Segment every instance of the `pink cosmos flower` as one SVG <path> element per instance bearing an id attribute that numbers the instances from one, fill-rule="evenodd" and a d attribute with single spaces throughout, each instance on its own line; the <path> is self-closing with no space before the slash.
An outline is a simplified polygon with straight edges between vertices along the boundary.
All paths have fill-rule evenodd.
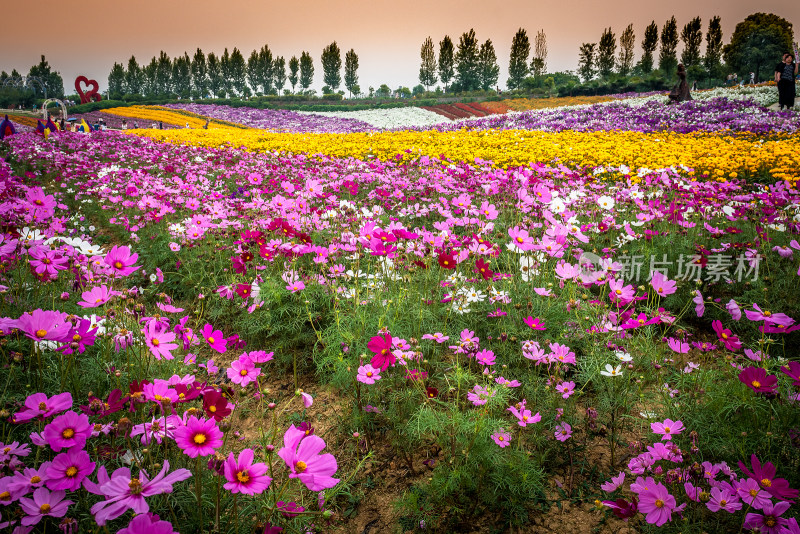
<path id="1" fill-rule="evenodd" d="M 482 365 L 487 366 L 491 366 L 495 364 L 495 355 L 493 351 L 486 349 L 484 349 L 476 353 L 476 361 Z"/>
<path id="2" fill-rule="evenodd" d="M 67 267 L 68 258 L 62 256 L 59 251 L 54 251 L 44 247 L 37 246 L 30 249 L 29 254 L 30 258 L 29 263 L 35 274 L 39 275 L 45 279 L 56 280 L 58 276 L 58 271 L 65 270 Z"/>
<path id="3" fill-rule="evenodd" d="M 126 277 L 136 271 L 140 266 L 134 265 L 138 259 L 138 254 L 132 254 L 128 246 L 114 246 L 106 255 L 104 259 L 105 264 L 108 266 L 115 277 Z"/>
<path id="4" fill-rule="evenodd" d="M 138 514 L 145 514 L 150 510 L 145 498 L 155 495 L 172 492 L 174 483 L 189 479 L 192 475 L 188 469 L 178 469 L 168 475 L 169 461 L 165 459 L 161 471 L 151 480 L 144 470 L 139 471 L 137 477 L 133 477 L 129 468 L 119 468 L 109 477 L 104 466 L 98 470 L 98 484 L 92 483 L 88 480 L 84 481 L 84 487 L 91 493 L 105 496 L 106 500 L 94 504 L 90 510 L 99 526 L 104 526 L 106 522 L 117 518 L 124 514 L 129 508 Z"/>
<path id="5" fill-rule="evenodd" d="M 60 452 L 62 449 L 76 447 L 82 449 L 85 445 L 92 432 L 92 427 L 86 415 L 69 411 L 57 417 L 43 429 L 42 436 L 54 452 Z"/>
<path id="6" fill-rule="evenodd" d="M 677 289 L 677 282 L 668 279 L 665 275 L 658 271 L 654 271 L 650 283 L 658 295 L 662 297 L 670 295 L 675 293 Z"/>
<path id="7" fill-rule="evenodd" d="M 292 293 L 297 293 L 305 289 L 306 286 L 305 286 L 304 282 L 298 280 L 286 286 L 286 289 Z"/>
<path id="8" fill-rule="evenodd" d="M 272 478 L 266 475 L 268 468 L 264 463 L 253 463 L 254 453 L 252 449 L 247 448 L 241 451 L 237 461 L 231 452 L 224 464 L 224 475 L 228 482 L 224 483 L 224 488 L 229 490 L 233 493 L 241 493 L 249 495 L 260 494 L 270 485 Z"/>
<path id="9" fill-rule="evenodd" d="M 156 321 L 152 321 L 141 331 L 144 332 L 146 344 L 152 354 L 159 360 L 162 358 L 169 360 L 175 359 L 171 352 L 179 346 L 171 341 L 175 341 L 176 335 L 173 331 L 163 330 Z"/>
<path id="10" fill-rule="evenodd" d="M 171 523 L 165 520 L 161 520 L 159 516 L 151 513 L 137 515 L 133 517 L 127 527 L 119 530 L 117 534 L 178 534 L 173 528 Z"/>
<path id="11" fill-rule="evenodd" d="M 13 416 L 13 422 L 20 423 L 36 418 L 46 418 L 68 409 L 72 406 L 73 400 L 70 392 L 64 392 L 49 398 L 43 393 L 35 393 L 27 397 L 24 403 L 25 408 Z"/>
<path id="12" fill-rule="evenodd" d="M 446 336 L 439 332 L 432 334 L 424 334 L 421 339 L 429 340 L 433 340 L 440 344 L 445 342 L 449 340 L 449 336 Z"/>
<path id="13" fill-rule="evenodd" d="M 388 367 L 396 362 L 396 358 L 392 352 L 392 335 L 387 333 L 383 337 L 379 336 L 373 336 L 368 342 L 367 347 L 374 355 L 370 362 L 373 367 L 385 371 Z"/>
<path id="14" fill-rule="evenodd" d="M 306 436 L 305 432 L 292 425 L 284 435 L 284 447 L 279 450 L 278 455 L 284 460 L 291 472 L 289 478 L 298 478 L 310 491 L 321 491 L 335 486 L 340 480 L 332 477 L 338 468 L 337 462 L 332 454 L 318 454 L 324 449 L 326 445 L 323 439 L 315 435 Z"/>
<path id="15" fill-rule="evenodd" d="M 532 412 L 526 408 L 526 401 L 524 400 L 512 407 L 507 408 L 518 420 L 518 425 L 523 428 L 530 424 L 535 424 L 542 420 L 539 412 L 532 416 Z"/>
<path id="16" fill-rule="evenodd" d="M 46 472 L 47 480 L 46 484 L 49 489 L 54 490 L 59 490 L 76 491 L 80 486 L 82 481 L 93 472 L 96 464 L 92 462 L 88 453 L 83 450 L 72 448 L 66 452 L 57 455 L 53 460 Z"/>
<path id="17" fill-rule="evenodd" d="M 362 383 L 370 385 L 381 379 L 380 370 L 373 367 L 369 363 L 358 368 L 357 380 Z"/>
<path id="18" fill-rule="evenodd" d="M 511 438 L 511 434 L 504 431 L 500 431 L 495 433 L 491 435 L 491 437 L 499 447 L 504 448 L 510 445 Z"/>
<path id="19" fill-rule="evenodd" d="M 556 426 L 554 434 L 555 438 L 559 441 L 564 442 L 570 438 L 572 434 L 572 428 L 567 422 L 563 422 Z"/>
<path id="20" fill-rule="evenodd" d="M 740 481 L 736 486 L 737 493 L 744 503 L 755 509 L 762 509 L 766 505 L 771 505 L 771 495 L 766 491 L 762 489 L 757 481 L 751 478 L 748 478 Z"/>
<path id="21" fill-rule="evenodd" d="M 690 349 L 690 345 L 677 339 L 673 338 L 668 338 L 667 343 L 670 349 L 675 352 L 679 354 L 687 354 Z"/>
<path id="22" fill-rule="evenodd" d="M 726 305 L 726 309 L 730 314 L 733 320 L 738 321 L 741 319 L 742 314 L 741 309 L 734 299 L 730 299 L 730 301 Z"/>
<path id="23" fill-rule="evenodd" d="M 93 324 L 91 320 L 80 318 L 76 326 L 72 328 L 63 341 L 67 344 L 61 346 L 57 350 L 68 355 L 75 353 L 76 351 L 80 354 L 84 353 L 87 346 L 91 346 L 95 343 L 97 331 L 97 326 Z"/>
<path id="24" fill-rule="evenodd" d="M 782 313 L 776 313 L 761 309 L 755 302 L 753 305 L 755 311 L 745 310 L 745 314 L 748 319 L 752 321 L 765 321 L 769 323 L 784 326 L 789 326 L 796 322 L 792 318 Z"/>
<path id="25" fill-rule="evenodd" d="M 180 447 L 187 456 L 194 458 L 201 456 L 207 456 L 215 453 L 214 449 L 222 445 L 223 432 L 218 428 L 214 419 L 199 419 L 195 416 L 191 416 L 185 425 L 178 428 L 174 431 L 174 436 L 176 444 Z"/>
<path id="26" fill-rule="evenodd" d="M 37 525 L 43 517 L 63 517 L 66 513 L 73 501 L 69 500 L 64 500 L 65 495 L 65 491 L 57 491 L 51 492 L 44 488 L 37 488 L 33 494 L 33 499 L 25 498 L 21 498 L 19 502 L 24 512 L 28 515 L 21 520 L 22 525 L 27 526 Z"/>
<path id="27" fill-rule="evenodd" d="M 83 300 L 76 303 L 83 308 L 94 308 L 102 305 L 109 301 L 114 296 L 120 295 L 121 293 L 112 289 L 105 285 L 102 285 L 83 292 L 81 296 Z"/>
<path id="28" fill-rule="evenodd" d="M 60 341 L 64 340 L 72 327 L 71 323 L 66 319 L 66 314 L 56 311 L 48 311 L 37 309 L 30 313 L 25 313 L 21 315 L 17 321 L 16 327 L 23 332 L 26 336 L 35 341 L 51 340 Z"/>
<path id="29" fill-rule="evenodd" d="M 699 290 L 695 290 L 695 297 L 692 299 L 696 306 L 695 308 L 696 314 L 699 318 L 703 316 L 705 310 L 705 306 L 703 296 Z"/>
<path id="30" fill-rule="evenodd" d="M 3 487 L 3 483 L 0 483 L 0 489 L 10 492 L 9 500 L 16 500 L 19 496 L 26 495 L 35 489 L 44 486 L 47 478 L 45 473 L 52 463 L 48 461 L 42 463 L 38 469 L 25 468 L 21 471 L 17 471 L 12 477 L 5 477 L 3 480 L 7 479 L 8 486 Z M 1 504 L 9 504 L 4 502 Z"/>
<path id="31" fill-rule="evenodd" d="M 671 419 L 667 419 L 662 422 L 657 422 L 651 423 L 651 429 L 653 433 L 662 434 L 661 441 L 667 441 L 671 440 L 672 436 L 679 434 L 683 431 L 685 427 L 681 421 L 672 421 Z"/>
<path id="32" fill-rule="evenodd" d="M 671 520 L 673 510 L 676 508 L 676 501 L 674 497 L 668 493 L 667 489 L 662 483 L 657 483 L 650 486 L 639 493 L 639 510 L 646 515 L 645 519 L 650 524 L 654 524 L 659 527 Z"/>
<path id="33" fill-rule="evenodd" d="M 722 510 L 724 510 L 729 513 L 734 513 L 742 508 L 742 504 L 737 494 L 733 493 L 726 488 L 722 487 L 712 487 L 710 491 L 710 498 L 706 505 L 710 511 L 715 512 Z"/>
<path id="34" fill-rule="evenodd" d="M 227 340 L 223 335 L 222 330 L 214 330 L 211 324 L 206 324 L 202 330 L 202 335 L 203 337 L 210 347 L 220 353 L 224 353 L 227 349 Z"/>
<path id="35" fill-rule="evenodd" d="M 556 390 L 561 393 L 564 399 L 568 399 L 574 392 L 575 386 L 575 382 L 569 381 L 571 382 L 562 382 L 556 386 Z"/>
<path id="36" fill-rule="evenodd" d="M 624 281 L 616 279 L 611 279 L 609 282 L 609 297 L 612 302 L 615 302 L 622 306 L 624 306 L 633 301 L 635 294 L 635 288 L 631 285 L 624 285 Z"/>
<path id="37" fill-rule="evenodd" d="M 601 485 L 601 489 L 606 492 L 610 493 L 614 491 L 624 484 L 625 474 L 622 470 L 616 477 L 612 477 L 612 479 L 610 482 L 606 482 Z"/>
<path id="38" fill-rule="evenodd" d="M 231 367 L 227 369 L 227 375 L 233 383 L 239 384 L 243 388 L 248 386 L 252 382 L 257 382 L 257 378 L 261 373 L 261 369 L 256 367 L 254 363 L 246 353 L 240 356 L 238 360 L 232 362 Z"/>

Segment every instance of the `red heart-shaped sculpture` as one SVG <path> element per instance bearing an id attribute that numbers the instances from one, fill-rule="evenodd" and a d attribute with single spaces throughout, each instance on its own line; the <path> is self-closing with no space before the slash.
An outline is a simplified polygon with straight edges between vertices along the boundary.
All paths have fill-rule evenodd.
<path id="1" fill-rule="evenodd" d="M 102 100 L 102 98 L 99 92 L 99 83 L 95 80 L 90 80 L 83 76 L 78 76 L 75 81 L 75 87 L 76 91 L 80 97 L 82 105 L 93 101 L 98 102 Z M 81 86 L 82 84 L 87 86 L 90 90 L 86 91 Z"/>

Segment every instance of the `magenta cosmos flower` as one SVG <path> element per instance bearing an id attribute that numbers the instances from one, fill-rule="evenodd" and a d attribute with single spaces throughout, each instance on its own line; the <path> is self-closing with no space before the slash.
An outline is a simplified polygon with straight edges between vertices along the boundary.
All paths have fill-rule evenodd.
<path id="1" fill-rule="evenodd" d="M 110 478 L 103 466 L 98 471 L 98 485 L 85 480 L 84 485 L 89 492 L 105 496 L 106 500 L 94 504 L 90 510 L 99 526 L 124 514 L 129 508 L 138 514 L 143 514 L 149 511 L 149 506 L 144 498 L 155 495 L 172 492 L 174 483 L 189 479 L 192 475 L 188 469 L 178 469 L 168 475 L 169 462 L 164 459 L 164 464 L 160 472 L 151 481 L 145 471 L 140 471 L 137 478 L 132 476 L 130 469 L 126 468 L 121 468 L 114 471 Z"/>
<path id="2" fill-rule="evenodd" d="M 46 442 L 54 452 L 59 452 L 63 449 L 68 448 L 77 447 L 81 449 L 85 446 L 87 438 L 91 436 L 93 426 L 89 422 L 88 417 L 84 414 L 80 414 L 70 411 L 57 417 L 43 429 L 42 436 Z"/>
<path id="3" fill-rule="evenodd" d="M 231 452 L 224 464 L 224 475 L 228 482 L 224 483 L 224 488 L 229 490 L 233 493 L 241 493 L 249 495 L 260 494 L 270 485 L 272 479 L 266 473 L 268 469 L 266 465 L 262 463 L 253 463 L 254 455 L 254 451 L 248 448 L 241 451 L 237 461 Z"/>
<path id="4" fill-rule="evenodd" d="M 323 439 L 315 435 L 309 435 L 292 425 L 284 435 L 284 447 L 277 453 L 286 463 L 291 472 L 289 478 L 299 478 L 310 491 L 321 491 L 335 486 L 340 480 L 331 476 L 337 471 L 338 466 L 333 454 L 318 454 L 324 449 L 326 445 Z"/>
<path id="5" fill-rule="evenodd" d="M 755 392 L 772 393 L 777 389 L 777 376 L 773 375 L 768 375 L 765 369 L 758 367 L 748 367 L 741 372 L 738 376 L 739 380 L 750 388 Z"/>
<path id="6" fill-rule="evenodd" d="M 779 517 L 790 508 L 791 504 L 785 501 L 774 504 L 770 503 L 764 503 L 762 510 L 763 515 L 752 513 L 748 513 L 745 518 L 744 528 L 749 529 L 756 529 L 763 534 L 777 534 L 785 532 L 783 527 L 788 525 L 788 518 Z"/>
<path id="7" fill-rule="evenodd" d="M 51 492 L 44 488 L 37 488 L 33 494 L 33 499 L 25 498 L 21 498 L 19 502 L 24 512 L 28 515 L 21 520 L 22 525 L 27 526 L 32 526 L 38 524 L 43 517 L 63 517 L 66 513 L 73 501 L 69 500 L 64 500 L 65 495 L 65 491 L 57 491 Z"/>
<path id="8" fill-rule="evenodd" d="M 661 442 L 671 440 L 672 436 L 679 434 L 683 431 L 685 427 L 681 421 L 672 421 L 671 419 L 667 419 L 662 422 L 657 422 L 651 423 L 651 429 L 653 433 L 662 434 Z"/>
<path id="9" fill-rule="evenodd" d="M 128 526 L 118 531 L 118 534 L 179 534 L 173 528 L 171 523 L 165 520 L 161 520 L 159 516 L 151 513 L 137 515 L 132 518 Z"/>
<path id="10" fill-rule="evenodd" d="M 565 442 L 571 437 L 572 433 L 572 428 L 567 422 L 563 422 L 556 426 L 556 429 L 554 433 L 555 438 L 559 441 Z"/>
<path id="11" fill-rule="evenodd" d="M 92 462 L 88 453 L 81 449 L 73 448 L 56 456 L 46 471 L 47 478 L 46 483 L 47 487 L 52 490 L 59 490 L 76 491 L 80 486 L 82 481 L 93 472 L 96 464 Z"/>
<path id="12" fill-rule="evenodd" d="M 357 380 L 365 384 L 370 385 L 381 379 L 380 370 L 375 368 L 371 364 L 366 364 L 358 368 Z"/>
<path id="13" fill-rule="evenodd" d="M 648 523 L 660 526 L 671 520 L 672 511 L 676 508 L 676 501 L 674 497 L 668 493 L 667 489 L 662 483 L 657 483 L 651 487 L 640 492 L 639 495 L 639 510 L 647 516 L 645 518 Z"/>
<path id="14" fill-rule="evenodd" d="M 107 254 L 104 259 L 105 264 L 108 266 L 115 277 L 126 277 L 136 271 L 139 267 L 134 265 L 138 258 L 138 254 L 132 254 L 128 246 L 114 246 Z"/>
<path id="15" fill-rule="evenodd" d="M 738 351 L 742 346 L 737 336 L 734 335 L 731 330 L 723 328 L 721 321 L 716 320 L 712 322 L 712 327 L 717 334 L 719 338 L 723 343 L 726 349 L 732 351 Z"/>
<path id="16" fill-rule="evenodd" d="M 261 369 L 257 368 L 249 356 L 245 353 L 240 356 L 238 360 L 232 362 L 231 367 L 227 369 L 227 375 L 232 382 L 241 385 L 243 388 L 248 386 L 252 382 L 257 382 L 257 377 L 261 374 Z"/>
<path id="17" fill-rule="evenodd" d="M 223 434 L 218 428 L 214 419 L 199 419 L 195 416 L 191 416 L 185 425 L 180 427 L 174 431 L 174 435 L 176 443 L 183 451 L 188 456 L 194 458 L 201 456 L 207 456 L 214 453 L 214 449 L 222 445 L 222 441 Z"/>
<path id="18" fill-rule="evenodd" d="M 26 398 L 24 405 L 24 409 L 14 415 L 13 420 L 17 423 L 24 422 L 36 418 L 46 418 L 72 407 L 73 400 L 70 392 L 64 392 L 49 398 L 43 393 L 35 393 Z"/>
<path id="19" fill-rule="evenodd" d="M 48 311 L 37 309 L 30 313 L 25 313 L 18 319 L 16 327 L 20 329 L 26 336 L 35 341 L 51 340 L 60 341 L 64 341 L 72 326 L 70 322 L 66 320 L 66 314 L 56 311 Z"/>
<path id="20" fill-rule="evenodd" d="M 652 275 L 651 284 L 658 295 L 662 297 L 670 295 L 676 292 L 677 288 L 677 282 L 668 279 L 665 275 L 658 271 L 654 271 Z"/>
<path id="21" fill-rule="evenodd" d="M 393 354 L 391 349 L 392 343 L 392 338 L 391 334 L 385 334 L 383 337 L 379 336 L 375 336 L 371 338 L 366 347 L 375 354 L 374 355 L 370 362 L 372 367 L 380 369 L 382 371 L 386 370 L 390 365 L 394 365 L 396 358 Z"/>
<path id="22" fill-rule="evenodd" d="M 762 489 L 777 498 L 791 502 L 798 497 L 798 490 L 790 488 L 787 480 L 783 478 L 776 478 L 776 466 L 771 462 L 766 462 L 762 465 L 760 461 L 754 453 L 751 457 L 752 471 L 741 461 L 738 464 L 741 470 L 757 482 Z"/>
<path id="23" fill-rule="evenodd" d="M 221 330 L 214 330 L 213 326 L 207 323 L 202 330 L 202 335 L 203 337 L 210 347 L 220 353 L 224 353 L 226 350 L 227 341 Z"/>

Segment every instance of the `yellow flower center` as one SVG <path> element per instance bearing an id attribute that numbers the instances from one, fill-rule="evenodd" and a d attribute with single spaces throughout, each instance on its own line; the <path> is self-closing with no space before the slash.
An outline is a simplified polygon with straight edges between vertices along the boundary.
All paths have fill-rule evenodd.
<path id="1" fill-rule="evenodd" d="M 73 437 L 75 433 L 73 428 L 67 428 L 66 429 L 62 431 L 62 437 L 66 439 L 69 439 Z"/>
<path id="2" fill-rule="evenodd" d="M 143 486 L 138 478 L 132 478 L 129 483 L 129 490 L 132 495 L 136 495 L 140 494 L 143 490 Z"/>
<path id="3" fill-rule="evenodd" d="M 772 485 L 772 481 L 769 479 L 765 478 L 761 480 L 761 485 L 767 487 L 771 487 Z"/>
<path id="4" fill-rule="evenodd" d="M 208 336 L 207 341 L 209 344 L 213 344 L 215 343 L 215 339 L 213 337 L 209 337 Z"/>
<path id="5" fill-rule="evenodd" d="M 721 499 L 723 500 L 720 500 L 720 507 L 724 508 L 727 504 L 727 501 L 725 499 Z"/>
<path id="6" fill-rule="evenodd" d="M 117 261 L 112 265 L 117 269 L 122 269 L 123 267 L 123 266 L 122 262 L 118 261 Z"/>
<path id="7" fill-rule="evenodd" d="M 74 342 L 78 342 L 81 341 L 82 338 L 81 337 L 79 334 L 74 334 L 76 335 L 73 335 L 72 339 Z"/>
<path id="8" fill-rule="evenodd" d="M 372 377 L 373 375 L 373 373 L 371 372 L 367 372 L 366 375 L 368 377 Z"/>
<path id="9" fill-rule="evenodd" d="M 295 464 L 295 468 L 296 472 L 301 473 L 305 472 L 307 468 L 307 464 L 303 461 L 299 461 Z"/>
<path id="10" fill-rule="evenodd" d="M 248 472 L 244 471 L 239 471 L 241 472 L 237 472 L 236 476 L 237 480 L 241 483 L 245 483 L 249 482 L 250 478 Z"/>
<path id="11" fill-rule="evenodd" d="M 759 490 L 757 489 L 751 489 L 749 492 L 750 496 L 752 497 L 756 497 L 759 492 Z"/>
<path id="12" fill-rule="evenodd" d="M 47 335 L 47 331 L 44 329 L 40 329 L 36 331 L 35 334 L 37 338 L 42 339 Z"/>
<path id="13" fill-rule="evenodd" d="M 618 289 L 616 291 L 615 289 L 615 293 L 618 295 L 621 295 L 622 294 L 622 290 Z"/>
<path id="14" fill-rule="evenodd" d="M 666 433 L 670 433 L 670 427 L 664 427 L 665 434 Z"/>
<path id="15" fill-rule="evenodd" d="M 240 375 L 242 376 L 246 376 L 248 373 L 249 372 L 245 369 L 243 369 L 240 371 Z"/>
<path id="16" fill-rule="evenodd" d="M 500 441 L 504 441 L 504 437 L 503 436 L 499 436 L 498 439 Z"/>
<path id="17" fill-rule="evenodd" d="M 151 342 L 154 346 L 158 347 L 160 345 L 160 341 L 158 339 L 154 338 Z"/>
<path id="18" fill-rule="evenodd" d="M 193 442 L 198 445 L 201 445 L 206 442 L 207 438 L 205 434 L 196 434 L 193 438 Z"/>
<path id="19" fill-rule="evenodd" d="M 74 466 L 70 466 L 65 472 L 66 476 L 70 477 L 74 477 L 78 472 L 78 468 Z"/>
<path id="20" fill-rule="evenodd" d="M 51 505 L 47 503 L 40 505 L 40 512 L 42 515 L 47 514 L 49 513 L 51 509 Z"/>
<path id="21" fill-rule="evenodd" d="M 9 501 L 11 500 L 11 496 L 10 492 L 6 491 L 0 493 L 0 501 Z"/>
<path id="22" fill-rule="evenodd" d="M 657 499 L 655 502 L 655 506 L 658 508 L 662 508 L 664 505 L 664 501 L 660 499 Z"/>
<path id="23" fill-rule="evenodd" d="M 39 411 L 43 411 L 47 410 L 47 406 L 45 402 L 40 402 L 38 406 Z"/>
<path id="24" fill-rule="evenodd" d="M 758 388 L 761 387 L 761 383 L 759 381 L 755 380 L 754 379 L 751 383 L 751 384 L 754 388 Z"/>
<path id="25" fill-rule="evenodd" d="M 211 405 L 208 409 L 210 412 L 215 413 L 217 411 L 217 407 L 213 405 Z"/>

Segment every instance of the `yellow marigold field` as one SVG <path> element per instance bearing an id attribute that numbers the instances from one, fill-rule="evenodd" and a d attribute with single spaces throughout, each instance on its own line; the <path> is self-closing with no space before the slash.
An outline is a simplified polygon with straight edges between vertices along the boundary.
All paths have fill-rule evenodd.
<path id="1" fill-rule="evenodd" d="M 206 122 L 206 118 L 190 112 L 182 111 L 178 112 L 170 109 L 157 106 L 132 106 L 128 107 L 118 107 L 101 110 L 102 112 L 118 116 L 147 121 L 163 122 L 169 124 L 179 126 L 183 126 L 187 123 L 194 129 L 202 129 Z M 213 119 L 209 125 L 209 129 L 241 129 L 246 127 L 232 123 L 227 123 Z"/>
<path id="2" fill-rule="evenodd" d="M 330 134 L 310 134 L 272 133 L 254 129 L 238 130 L 221 128 L 213 130 L 144 130 L 132 132 L 166 142 L 213 147 L 226 145 L 258 151 L 322 154 L 326 156 L 387 159 L 399 157 L 405 162 L 424 156 L 435 158 L 444 153 L 452 161 L 473 162 L 477 159 L 492 161 L 494 166 L 504 168 L 527 165 L 531 162 L 559 162 L 570 165 L 593 166 L 627 166 L 633 169 L 655 169 L 683 165 L 718 179 L 768 172 L 774 177 L 794 182 L 800 179 L 800 135 L 776 137 L 768 140 L 753 135 L 741 134 L 736 136 L 700 133 L 684 134 L 675 133 L 599 132 L 501 130 L 442 132 L 437 131 Z"/>

